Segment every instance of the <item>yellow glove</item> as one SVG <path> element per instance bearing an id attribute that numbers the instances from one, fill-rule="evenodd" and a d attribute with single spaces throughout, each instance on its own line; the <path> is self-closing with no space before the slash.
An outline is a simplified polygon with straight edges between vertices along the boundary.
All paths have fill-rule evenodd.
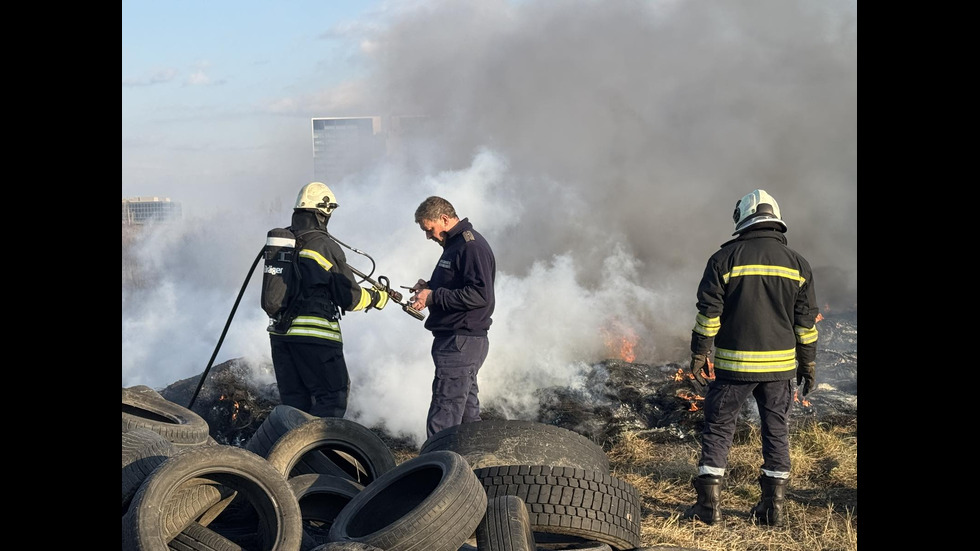
<path id="1" fill-rule="evenodd" d="M 370 291 L 372 298 L 372 300 L 369 306 L 381 310 L 385 307 L 389 299 L 389 294 L 384 290 L 373 286 Z"/>

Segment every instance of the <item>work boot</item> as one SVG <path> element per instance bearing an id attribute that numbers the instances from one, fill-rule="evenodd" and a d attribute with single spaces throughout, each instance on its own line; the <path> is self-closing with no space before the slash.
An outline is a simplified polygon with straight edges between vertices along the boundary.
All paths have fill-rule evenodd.
<path id="1" fill-rule="evenodd" d="M 692 484 L 697 492 L 697 502 L 683 513 L 682 518 L 687 519 L 695 518 L 710 525 L 721 519 L 720 499 L 724 477 L 704 474 L 692 480 Z"/>
<path id="2" fill-rule="evenodd" d="M 782 512 L 785 499 L 785 493 L 788 482 L 788 478 L 783 479 L 770 477 L 765 475 L 760 475 L 759 480 L 762 493 L 760 501 L 752 508 L 750 513 L 759 523 L 774 526 L 781 524 L 782 520 Z"/>

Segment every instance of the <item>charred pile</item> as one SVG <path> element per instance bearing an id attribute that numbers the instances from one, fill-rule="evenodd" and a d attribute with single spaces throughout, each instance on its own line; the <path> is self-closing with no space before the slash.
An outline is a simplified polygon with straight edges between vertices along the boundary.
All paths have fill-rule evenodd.
<path id="1" fill-rule="evenodd" d="M 532 420 L 569 429 L 604 445 L 616 441 L 623 432 L 642 432 L 647 440 L 665 442 L 697 438 L 704 418 L 699 410 L 704 398 L 696 393 L 686 372 L 686 363 L 644 364 L 609 358 L 589 367 L 584 374 L 584 383 L 575 387 L 551 387 L 538 390 L 538 415 Z M 259 388 L 248 382 L 249 367 L 241 358 L 213 366 L 191 409 L 209 423 L 212 437 L 219 443 L 242 447 L 280 401 L 275 383 Z M 857 417 L 857 311 L 831 315 L 819 322 L 820 340 L 817 361 L 817 388 L 804 399 L 796 398 L 793 415 L 794 422 Z M 181 405 L 189 405 L 201 380 L 200 374 L 172 384 L 160 392 L 165 398 Z M 410 448 L 411 444 L 385 433 L 384 428 L 372 428 L 394 448 Z M 744 424 L 759 419 L 752 400 L 746 402 L 739 423 Z M 484 419 L 503 419 L 491 399 L 484 404 Z"/>

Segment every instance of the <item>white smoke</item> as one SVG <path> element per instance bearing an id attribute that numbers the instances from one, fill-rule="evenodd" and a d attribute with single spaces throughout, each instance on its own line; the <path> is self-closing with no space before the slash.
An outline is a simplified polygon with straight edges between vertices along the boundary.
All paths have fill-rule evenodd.
<path id="1" fill-rule="evenodd" d="M 426 239 L 412 218 L 416 207 L 427 195 L 442 195 L 489 240 L 497 256 L 497 304 L 490 336 L 490 353 L 480 375 L 481 399 L 516 417 L 533 417 L 536 391 L 551 385 L 576 386 L 583 366 L 618 355 L 617 340 L 635 337 L 636 362 L 686 361 L 697 284 L 708 256 L 731 237 L 734 201 L 755 188 L 766 188 L 779 202 L 791 246 L 808 258 L 814 268 L 818 299 L 825 310 L 856 308 L 857 269 L 856 94 L 856 7 L 853 3 L 794 0 L 741 0 L 737 2 L 610 2 L 530 0 L 517 3 L 502 1 L 429 1 L 389 14 L 386 24 L 365 30 L 364 62 L 374 69 L 335 112 L 309 112 L 309 117 L 371 113 L 429 116 L 430 139 L 406 143 L 401 155 L 339 182 L 328 182 L 341 203 L 328 227 L 338 239 L 375 259 L 374 277 L 385 274 L 395 288 L 428 278 L 442 249 Z M 123 291 L 122 383 L 160 388 L 203 371 L 228 320 L 230 311 L 270 227 L 287 225 L 296 192 L 308 180 L 280 177 L 237 189 L 234 208 L 187 217 L 182 223 L 151 228 L 140 237 L 139 263 L 151 284 Z M 383 312 L 349 313 L 342 321 L 352 388 L 348 416 L 370 426 L 378 424 L 422 442 L 431 384 L 430 332 L 392 303 Z M 259 269 L 254 271 L 214 363 L 242 357 L 257 365 L 271 364 L 265 317 L 258 305 Z M 269 159 L 265 173 L 295 174 L 291 158 Z M 348 250 L 348 262 L 363 272 L 372 271 L 371 259 Z M 257 382 L 274 382 L 269 369 L 257 369 Z M 310 91 L 310 98 L 332 97 L 330 91 Z M 308 139 L 309 121 L 295 131 Z M 215 184 L 226 193 L 235 184 Z"/>

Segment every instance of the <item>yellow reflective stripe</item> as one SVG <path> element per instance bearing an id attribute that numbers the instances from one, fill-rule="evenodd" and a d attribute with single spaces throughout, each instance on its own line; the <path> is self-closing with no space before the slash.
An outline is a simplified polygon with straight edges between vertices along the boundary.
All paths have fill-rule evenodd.
<path id="1" fill-rule="evenodd" d="M 805 281 L 798 270 L 781 266 L 771 265 L 746 265 L 742 266 L 736 266 L 728 273 L 722 276 L 726 284 L 731 277 L 754 276 L 771 276 L 787 278 L 797 282 L 801 287 Z"/>
<path id="2" fill-rule="evenodd" d="M 319 338 L 338 342 L 342 342 L 342 337 L 340 333 L 309 327 L 302 327 L 291 327 L 287 330 L 286 335 L 295 336 L 303 336 Z"/>
<path id="3" fill-rule="evenodd" d="M 332 321 L 324 318 L 311 316 L 297 316 L 290 326 L 312 326 L 330 330 L 340 332 L 340 325 L 338 321 Z"/>
<path id="4" fill-rule="evenodd" d="M 302 249 L 299 253 L 300 257 L 306 258 L 313 260 L 319 264 L 325 271 L 329 271 L 332 268 L 333 264 L 331 263 L 324 257 L 319 253 L 313 250 L 307 249 Z"/>
<path id="5" fill-rule="evenodd" d="M 339 321 L 332 321 L 321 317 L 309 316 L 298 316 L 292 323 L 285 335 L 296 336 L 302 336 L 318 338 L 329 340 L 337 342 L 342 342 L 342 337 Z"/>
<path id="6" fill-rule="evenodd" d="M 693 331 L 702 335 L 709 337 L 714 337 L 718 332 L 720 328 L 720 317 L 709 318 L 699 313 L 696 315 L 696 324 L 693 329 Z"/>
<path id="7" fill-rule="evenodd" d="M 802 326 L 794 326 L 794 330 L 797 342 L 801 344 L 810 344 L 817 341 L 818 337 L 818 332 L 815 326 L 811 328 L 807 328 Z"/>
<path id="8" fill-rule="evenodd" d="M 361 292 L 361 298 L 357 303 L 352 309 L 352 311 L 358 311 L 363 309 L 369 305 L 371 301 L 371 296 L 367 289 L 363 288 L 360 288 Z"/>
<path id="9" fill-rule="evenodd" d="M 730 371 L 762 373 L 787 371 L 796 369 L 796 362 L 795 349 L 771 351 L 741 351 L 718 348 L 715 353 L 714 365 L 715 369 L 721 369 Z"/>

